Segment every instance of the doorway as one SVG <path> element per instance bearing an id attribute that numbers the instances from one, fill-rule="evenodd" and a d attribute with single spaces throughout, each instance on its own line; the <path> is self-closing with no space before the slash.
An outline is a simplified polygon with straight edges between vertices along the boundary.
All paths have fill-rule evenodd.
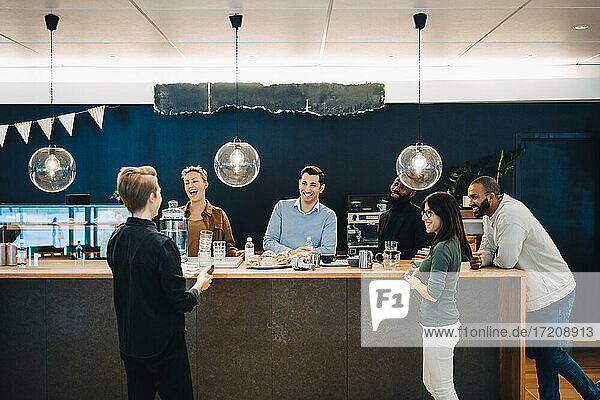
<path id="1" fill-rule="evenodd" d="M 600 283 L 600 267 L 596 261 L 598 256 L 600 236 L 600 137 L 578 133 L 567 133 L 563 134 L 527 134 L 517 135 L 516 144 L 525 146 L 526 153 L 518 160 L 515 179 L 515 196 L 527 206 L 548 232 L 560 251 L 563 257 L 576 276 L 577 286 L 576 298 L 571 320 L 575 322 L 600 322 L 597 309 Z"/>

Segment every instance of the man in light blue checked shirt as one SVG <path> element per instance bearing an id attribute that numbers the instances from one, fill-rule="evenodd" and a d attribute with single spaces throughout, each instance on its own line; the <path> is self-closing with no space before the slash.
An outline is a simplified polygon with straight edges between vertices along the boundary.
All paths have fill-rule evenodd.
<path id="1" fill-rule="evenodd" d="M 277 253 L 288 252 L 292 255 L 301 251 L 309 251 L 305 245 L 307 237 L 311 238 L 315 252 L 323 254 L 335 254 L 337 243 L 337 218 L 335 212 L 319 202 L 319 196 L 325 188 L 324 179 L 324 174 L 320 168 L 313 166 L 307 166 L 301 170 L 299 182 L 300 197 L 295 199 L 281 200 L 274 207 L 263 241 L 263 248 Z"/>

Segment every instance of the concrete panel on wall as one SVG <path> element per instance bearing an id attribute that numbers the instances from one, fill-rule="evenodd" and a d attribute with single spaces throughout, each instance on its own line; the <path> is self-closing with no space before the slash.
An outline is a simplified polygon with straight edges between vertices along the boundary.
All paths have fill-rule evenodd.
<path id="1" fill-rule="evenodd" d="M 361 347 L 361 279 L 349 279 L 347 293 L 348 301 L 348 394 L 350 399 L 397 399 L 401 398 L 412 399 L 420 399 L 422 391 L 421 387 L 422 375 L 422 348 L 406 347 Z M 408 317 L 417 324 L 414 310 Z"/>
<path id="2" fill-rule="evenodd" d="M 45 280 L 37 279 L 0 279 L 0 399 L 13 400 L 46 399 L 47 395 L 46 374 L 46 327 L 45 304 Z"/>
<path id="3" fill-rule="evenodd" d="M 272 385 L 271 332 L 270 324 L 271 318 L 271 281 L 266 279 L 220 279 L 214 281 L 208 290 L 200 294 L 197 310 L 197 337 L 196 341 L 197 361 L 197 381 L 199 398 L 208 399 L 219 399 L 238 398 L 242 393 L 244 399 L 271 399 Z"/>
<path id="4" fill-rule="evenodd" d="M 347 371 L 346 358 L 347 354 L 346 327 L 346 279 L 277 279 L 272 281 L 273 333 L 272 351 L 273 379 L 273 399 L 296 399 L 299 395 L 303 398 L 347 399 Z"/>
<path id="5" fill-rule="evenodd" d="M 46 281 L 47 317 L 47 399 L 66 400 L 120 398 L 122 394 L 121 369 L 116 321 L 112 295 L 112 279 L 50 279 Z"/>
<path id="6" fill-rule="evenodd" d="M 198 393 L 198 375 L 197 352 L 197 313 L 198 307 L 195 307 L 191 312 L 185 313 L 186 344 L 187 348 L 192 380 L 194 394 L 194 398 L 202 398 Z M 196 282 L 192 279 L 188 279 L 186 282 L 187 290 Z"/>

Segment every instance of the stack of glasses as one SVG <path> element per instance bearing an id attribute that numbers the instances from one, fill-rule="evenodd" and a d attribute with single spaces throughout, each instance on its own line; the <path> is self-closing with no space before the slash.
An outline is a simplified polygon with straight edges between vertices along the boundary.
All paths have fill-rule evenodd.
<path id="1" fill-rule="evenodd" d="M 210 266 L 212 265 L 211 255 L 211 251 L 212 241 L 213 232 L 208 230 L 201 230 L 200 233 L 199 243 L 198 258 L 198 263 L 200 268 Z"/>
<path id="2" fill-rule="evenodd" d="M 213 244 L 213 255 L 215 264 L 220 261 L 224 261 L 226 256 L 226 242 L 224 241 L 214 241 Z"/>

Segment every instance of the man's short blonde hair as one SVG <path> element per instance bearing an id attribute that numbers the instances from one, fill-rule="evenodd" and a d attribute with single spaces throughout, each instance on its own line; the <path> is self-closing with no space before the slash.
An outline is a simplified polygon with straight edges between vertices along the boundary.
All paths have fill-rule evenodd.
<path id="1" fill-rule="evenodd" d="M 144 208 L 146 205 L 151 193 L 157 192 L 159 187 L 156 180 L 151 177 L 157 177 L 156 170 L 151 166 L 142 166 L 138 167 L 122 167 L 117 177 L 117 192 L 122 202 L 132 214 Z"/>
<path id="2" fill-rule="evenodd" d="M 195 166 L 189 166 L 185 168 L 181 171 L 181 178 L 185 180 L 185 175 L 191 172 L 196 172 L 200 174 L 206 183 L 207 181 L 207 172 L 199 165 Z"/>

